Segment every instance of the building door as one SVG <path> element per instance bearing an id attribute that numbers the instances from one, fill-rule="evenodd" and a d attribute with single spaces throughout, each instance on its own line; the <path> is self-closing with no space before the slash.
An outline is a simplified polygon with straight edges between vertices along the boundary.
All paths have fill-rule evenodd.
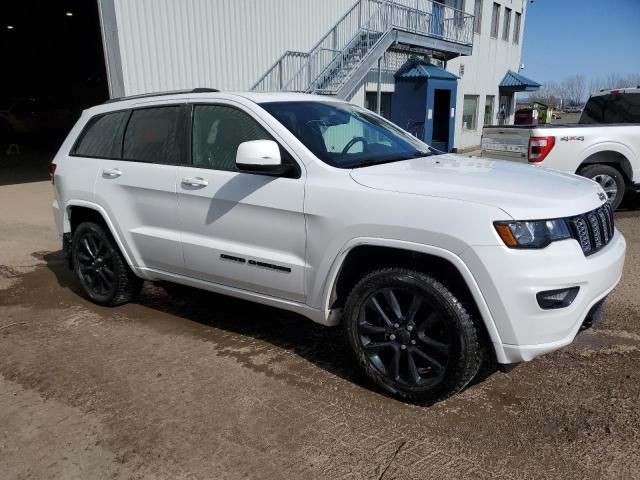
<path id="1" fill-rule="evenodd" d="M 499 125 L 507 125 L 512 114 L 511 108 L 512 104 L 513 94 L 500 94 L 499 108 L 498 115 Z"/>
<path id="2" fill-rule="evenodd" d="M 431 29 L 433 34 L 439 36 L 443 35 L 444 11 L 444 2 L 437 0 L 432 3 L 432 27 Z"/>
<path id="3" fill-rule="evenodd" d="M 431 146 L 441 151 L 448 151 L 450 129 L 449 128 L 450 122 L 449 113 L 450 109 L 451 91 L 447 89 L 434 89 L 434 96 L 433 119 L 433 132 L 431 142 Z"/>

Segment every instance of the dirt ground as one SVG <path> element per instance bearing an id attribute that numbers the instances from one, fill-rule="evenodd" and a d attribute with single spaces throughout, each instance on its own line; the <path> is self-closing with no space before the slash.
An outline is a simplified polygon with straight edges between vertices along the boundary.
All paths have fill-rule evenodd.
<path id="1" fill-rule="evenodd" d="M 567 348 L 522 365 L 507 375 L 498 373 L 449 400 L 427 408 L 402 403 L 370 390 L 347 359 L 335 329 L 323 328 L 293 314 L 194 290 L 170 298 L 161 286 L 147 285 L 137 303 L 113 309 L 98 308 L 83 298 L 60 253 L 50 213 L 51 189 L 47 182 L 4 184 L 0 189 L 0 479 L 193 479 L 316 478 L 371 479 L 553 478 L 560 479 L 640 478 L 640 210 L 617 213 L 617 225 L 629 241 L 624 281 L 610 296 L 603 321 Z"/>

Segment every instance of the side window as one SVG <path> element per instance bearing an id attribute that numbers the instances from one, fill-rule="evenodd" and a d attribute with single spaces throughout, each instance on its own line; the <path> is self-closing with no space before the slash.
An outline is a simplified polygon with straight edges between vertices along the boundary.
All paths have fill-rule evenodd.
<path id="1" fill-rule="evenodd" d="M 176 106 L 157 107 L 134 110 L 128 123 L 124 137 L 123 159 L 128 160 L 153 163 L 174 164 L 181 163 L 180 127 L 181 107 Z"/>
<path id="2" fill-rule="evenodd" d="M 235 108 L 217 105 L 195 105 L 193 116 L 192 151 L 192 162 L 193 166 L 226 171 L 237 171 L 235 161 L 238 146 L 245 141 L 258 140 L 269 140 L 273 139 L 265 129 L 246 113 Z"/>
<path id="3" fill-rule="evenodd" d="M 122 146 L 124 127 L 130 111 L 122 111 L 103 115 L 91 119 L 73 150 L 72 155 L 110 159 L 120 159 Z"/>

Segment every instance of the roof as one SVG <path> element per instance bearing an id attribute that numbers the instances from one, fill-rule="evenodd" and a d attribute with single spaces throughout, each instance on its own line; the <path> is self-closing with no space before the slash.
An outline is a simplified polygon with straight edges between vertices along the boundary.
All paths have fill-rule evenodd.
<path id="1" fill-rule="evenodd" d="M 438 66 L 432 64 L 417 58 L 410 58 L 394 75 L 395 78 L 425 78 L 432 79 L 457 80 L 459 77 Z"/>
<path id="2" fill-rule="evenodd" d="M 509 70 L 499 85 L 499 89 L 514 92 L 527 91 L 531 92 L 536 91 L 541 87 L 541 84 L 510 70 Z"/>

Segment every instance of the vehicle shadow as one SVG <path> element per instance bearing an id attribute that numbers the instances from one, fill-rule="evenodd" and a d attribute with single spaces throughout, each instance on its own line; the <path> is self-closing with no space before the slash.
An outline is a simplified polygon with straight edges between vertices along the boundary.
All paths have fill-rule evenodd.
<path id="1" fill-rule="evenodd" d="M 131 305 L 117 307 L 140 321 L 152 325 L 157 322 L 173 322 L 172 332 L 184 327 L 184 333 L 196 334 L 219 344 L 222 350 L 247 350 L 239 347 L 246 347 L 259 353 L 264 342 L 279 349 L 289 351 L 333 375 L 363 388 L 383 395 L 395 401 L 389 394 L 377 388 L 359 372 L 345 342 L 341 328 L 327 328 L 294 313 L 194 288 L 162 282 L 146 282 L 135 304 L 146 308 L 130 311 Z M 53 252 L 42 257 L 55 276 L 60 287 L 72 292 L 74 304 L 77 297 L 84 297 L 75 275 L 69 268 L 61 252 Z M 190 328 L 186 325 L 175 325 L 176 320 L 171 315 L 203 326 L 212 327 L 211 331 Z M 493 372 L 481 372 L 477 378 L 469 386 L 484 382 Z M 245 354 L 235 356 L 249 368 L 254 367 Z M 96 308 L 102 313 L 114 311 L 112 309 L 97 307 L 85 300 L 88 308 Z"/>

